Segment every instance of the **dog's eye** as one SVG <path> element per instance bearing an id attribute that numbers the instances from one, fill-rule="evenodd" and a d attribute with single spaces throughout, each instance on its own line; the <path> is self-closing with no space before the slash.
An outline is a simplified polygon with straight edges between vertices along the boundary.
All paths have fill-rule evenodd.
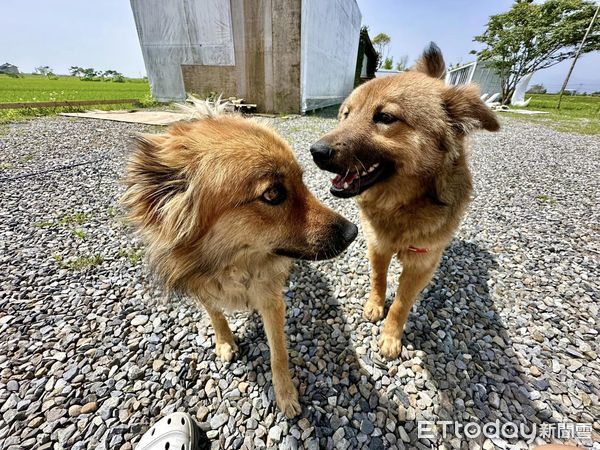
<path id="1" fill-rule="evenodd" d="M 399 119 L 392 115 L 388 113 L 383 112 L 379 112 L 374 115 L 373 120 L 376 123 L 389 124 L 398 121 Z"/>
<path id="2" fill-rule="evenodd" d="M 261 200 L 271 205 L 278 205 L 282 203 L 286 198 L 286 190 L 281 184 L 277 184 L 272 186 L 263 193 L 261 197 Z"/>

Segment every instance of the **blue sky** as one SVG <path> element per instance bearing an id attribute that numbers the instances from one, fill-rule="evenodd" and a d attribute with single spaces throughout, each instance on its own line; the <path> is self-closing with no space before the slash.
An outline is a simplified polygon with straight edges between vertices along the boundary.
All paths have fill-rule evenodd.
<path id="1" fill-rule="evenodd" d="M 129 76 L 142 76 L 146 74 L 129 0 L 0 0 L 0 63 L 9 62 L 18 66 L 22 71 L 31 72 L 35 66 L 46 65 L 52 67 L 56 73 L 68 73 L 67 68 L 73 65 L 105 70 L 112 69 L 119 71 Z"/>
<path id="2" fill-rule="evenodd" d="M 410 64 L 418 57 L 426 43 L 434 40 L 442 49 L 447 64 L 471 62 L 474 57 L 468 51 L 480 49 L 472 40 L 473 36 L 482 33 L 490 16 L 508 10 L 512 4 L 513 0 L 428 0 L 424 1 L 364 0 L 357 0 L 363 16 L 361 22 L 369 27 L 369 33 L 372 38 L 380 32 L 385 32 L 391 37 L 390 54 L 396 62 L 401 55 L 408 55 Z M 570 79 L 569 87 L 579 90 L 583 87 L 593 91 L 600 91 L 600 52 L 580 56 Z M 570 60 L 534 74 L 530 84 L 543 83 L 549 91 L 559 91 L 571 62 Z"/>
<path id="3" fill-rule="evenodd" d="M 146 73 L 128 0 L 2 0 L 0 7 L 0 63 L 11 62 L 27 73 L 40 65 L 49 65 L 58 73 L 66 73 L 69 66 L 73 65 L 103 69 L 115 69 L 129 76 L 140 76 Z M 390 55 L 396 60 L 403 55 L 408 55 L 410 63 L 415 60 L 426 43 L 432 40 L 442 47 L 447 63 L 468 62 L 473 58 L 469 51 L 476 48 L 471 37 L 483 31 L 489 16 L 508 9 L 513 0 L 436 0 L 418 1 L 382 0 L 357 0 L 363 15 L 363 24 L 369 25 L 371 36 L 383 31 L 391 36 Z M 580 57 L 568 87 L 600 91 L 600 52 Z M 568 62 L 537 73 L 531 83 L 541 82 L 551 90 L 558 90 L 568 69 Z"/>

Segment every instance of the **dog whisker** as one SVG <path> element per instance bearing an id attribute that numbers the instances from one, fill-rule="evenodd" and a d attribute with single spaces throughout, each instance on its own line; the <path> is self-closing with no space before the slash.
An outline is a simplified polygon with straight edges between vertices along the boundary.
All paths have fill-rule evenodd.
<path id="1" fill-rule="evenodd" d="M 358 189 L 360 193 L 360 187 L 361 179 L 360 172 L 356 166 L 354 166 L 356 171 L 357 176 L 356 177 L 358 180 Z M 360 164 L 360 160 L 358 160 L 358 158 L 354 157 L 354 159 L 356 159 Z M 362 163 L 361 164 L 362 166 Z"/>
<path id="2" fill-rule="evenodd" d="M 357 156 L 353 156 L 356 161 L 358 161 L 358 163 L 362 166 L 363 170 L 363 171 L 367 171 L 367 170 L 361 160 L 356 157 Z"/>

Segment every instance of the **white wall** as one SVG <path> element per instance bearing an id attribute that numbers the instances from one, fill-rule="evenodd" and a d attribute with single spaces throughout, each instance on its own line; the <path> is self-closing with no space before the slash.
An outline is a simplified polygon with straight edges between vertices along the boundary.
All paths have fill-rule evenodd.
<path id="1" fill-rule="evenodd" d="M 302 0 L 301 47 L 301 87 L 302 111 L 333 105 L 341 103 L 353 88 L 358 48 L 361 19 L 361 13 L 355 0 Z"/>
<path id="2" fill-rule="evenodd" d="M 182 101 L 186 96 L 181 71 L 181 64 L 235 65 L 230 2 L 218 0 L 130 0 L 153 97 L 159 101 Z"/>

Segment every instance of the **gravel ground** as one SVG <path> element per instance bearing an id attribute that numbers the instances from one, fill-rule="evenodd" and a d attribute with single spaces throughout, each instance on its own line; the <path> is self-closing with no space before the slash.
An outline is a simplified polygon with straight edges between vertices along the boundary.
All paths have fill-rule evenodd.
<path id="1" fill-rule="evenodd" d="M 121 219 L 117 203 L 128 135 L 144 126 L 89 120 L 46 118 L 0 127 L 0 449 L 96 448 L 130 449 L 153 422 L 176 409 L 194 414 L 214 448 L 341 448 L 458 449 L 527 448 L 524 438 L 479 438 L 468 443 L 452 435 L 419 439 L 417 421 L 505 422 L 538 426 L 538 438 L 561 422 L 593 423 L 595 441 L 600 431 L 599 328 L 599 201 L 600 145 L 598 137 L 564 134 L 520 121 L 507 121 L 499 134 L 478 134 L 474 140 L 475 198 L 456 239 L 449 245 L 437 275 L 409 316 L 401 359 L 388 362 L 377 357 L 376 344 L 381 325 L 364 322 L 360 314 L 368 292 L 368 267 L 362 235 L 341 258 L 329 262 L 295 264 L 286 294 L 289 306 L 287 320 L 292 375 L 299 388 L 303 410 L 300 418 L 288 421 L 276 410 L 270 378 L 268 345 L 256 314 L 235 314 L 230 323 L 240 342 L 241 356 L 228 366 L 214 358 L 212 332 L 206 315 L 184 299 L 166 299 L 147 275 L 140 246 Z M 354 202 L 331 198 L 326 177 L 309 160 L 308 145 L 336 124 L 330 117 L 276 119 L 276 127 L 291 141 L 306 171 L 305 181 L 320 198 L 358 223 Z M 392 300 L 400 268 L 394 262 L 389 279 L 388 302 Z"/>

